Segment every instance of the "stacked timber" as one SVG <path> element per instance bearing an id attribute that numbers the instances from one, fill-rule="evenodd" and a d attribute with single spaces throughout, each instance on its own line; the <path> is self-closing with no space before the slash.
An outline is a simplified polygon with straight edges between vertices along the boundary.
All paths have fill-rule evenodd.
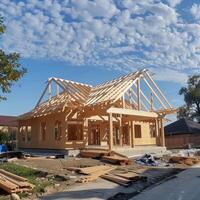
<path id="1" fill-rule="evenodd" d="M 136 173 L 131 172 L 121 173 L 113 173 L 112 171 L 117 168 L 116 167 L 107 165 L 102 165 L 98 166 L 89 167 L 81 168 L 72 167 L 66 168 L 71 171 L 74 171 L 80 174 L 84 174 L 78 180 L 79 183 L 85 183 L 97 180 L 100 177 L 104 179 L 108 180 L 123 186 L 128 186 L 134 182 L 139 181 L 146 181 L 147 179 L 147 177 L 139 175 Z"/>
<path id="2" fill-rule="evenodd" d="M 102 158 L 100 157 L 105 156 L 109 155 L 109 151 L 105 150 L 102 150 L 98 149 L 100 150 L 94 149 L 84 149 L 86 150 L 82 150 L 80 151 L 80 155 L 81 157 L 90 158 Z"/>
<path id="3" fill-rule="evenodd" d="M 130 161 L 127 157 L 123 157 L 118 155 L 115 155 L 111 156 L 104 156 L 100 159 L 103 161 L 105 161 L 113 164 L 122 165 L 127 165 L 131 164 L 131 159 Z"/>
<path id="4" fill-rule="evenodd" d="M 31 192 L 34 187 L 34 185 L 30 184 L 27 179 L 24 178 L 11 173 L 6 171 L 2 169 L 0 169 L 0 188 L 9 193 L 9 194 L 14 193 L 27 192 Z"/>
<path id="5" fill-rule="evenodd" d="M 147 177 L 145 176 L 141 176 L 135 173 L 132 173 L 129 172 L 125 173 L 111 173 L 104 175 L 103 175 L 100 177 L 113 182 L 126 187 L 133 183 L 133 182 L 140 181 L 146 181 L 147 179 Z"/>
<path id="6" fill-rule="evenodd" d="M 90 182 L 95 180 L 99 177 L 106 174 L 115 169 L 115 167 L 107 165 L 102 165 L 98 166 L 89 167 L 81 168 L 77 168 L 71 167 L 67 168 L 68 170 L 73 171 L 74 171 L 80 174 L 84 174 L 86 176 L 81 176 L 79 180 L 78 181 L 78 182 L 83 183 Z"/>

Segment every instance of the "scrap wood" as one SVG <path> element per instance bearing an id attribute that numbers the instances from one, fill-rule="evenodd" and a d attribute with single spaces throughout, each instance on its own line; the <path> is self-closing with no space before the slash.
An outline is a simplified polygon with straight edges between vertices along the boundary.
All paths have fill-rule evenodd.
<path id="1" fill-rule="evenodd" d="M 130 161 L 127 157 L 123 157 L 116 155 L 112 156 L 104 156 L 102 157 L 102 161 L 110 162 L 110 163 L 122 165 L 127 165 L 131 164 L 131 159 Z"/>
<path id="2" fill-rule="evenodd" d="M 106 169 L 110 170 L 108 169 L 113 169 L 113 168 L 112 166 L 104 165 L 98 165 L 100 166 L 85 167 L 84 168 L 70 167 L 66 168 L 67 170 L 74 171 L 78 173 L 88 175 L 92 174 L 97 171 L 108 170 Z"/>
<path id="3" fill-rule="evenodd" d="M 111 166 L 106 166 L 108 167 L 103 170 L 100 170 L 92 172 L 90 175 L 82 176 L 81 177 L 78 181 L 78 182 L 83 183 L 93 181 L 97 179 L 99 177 L 106 174 L 115 169 L 115 167 Z"/>
<path id="4" fill-rule="evenodd" d="M 114 175 L 124 178 L 125 178 L 132 181 L 136 181 L 140 180 L 145 181 L 147 180 L 147 177 L 145 176 L 139 175 L 136 173 L 126 172 L 128 173 L 114 173 Z"/>
<path id="5" fill-rule="evenodd" d="M 131 180 L 129 180 L 125 178 L 117 176 L 113 174 L 105 174 L 107 175 L 102 175 L 101 178 L 108 180 L 123 186 L 129 186 L 131 184 Z"/>
<path id="6" fill-rule="evenodd" d="M 80 152 L 80 156 L 88 158 L 101 158 L 102 156 L 109 155 L 109 151 L 101 150 L 81 150 Z"/>
<path id="7" fill-rule="evenodd" d="M 174 156 L 169 159 L 169 163 L 174 163 L 183 164 L 190 165 L 190 166 L 198 163 L 199 161 L 199 159 L 191 157 L 186 157 L 178 156 Z"/>

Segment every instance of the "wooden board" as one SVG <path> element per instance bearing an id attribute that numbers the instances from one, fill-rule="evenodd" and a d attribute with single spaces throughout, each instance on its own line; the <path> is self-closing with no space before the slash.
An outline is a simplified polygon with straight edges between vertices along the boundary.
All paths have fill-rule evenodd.
<path id="1" fill-rule="evenodd" d="M 101 160 L 104 161 L 114 164 L 123 165 L 127 165 L 131 163 L 131 162 L 132 161 L 127 158 L 115 155 L 113 156 L 103 156 Z"/>

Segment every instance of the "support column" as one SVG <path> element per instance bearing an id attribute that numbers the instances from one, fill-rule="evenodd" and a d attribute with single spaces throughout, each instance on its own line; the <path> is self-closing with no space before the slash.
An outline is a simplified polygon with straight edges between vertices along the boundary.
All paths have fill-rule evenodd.
<path id="1" fill-rule="evenodd" d="M 67 120 L 68 122 L 68 117 L 66 115 L 65 120 L 64 128 L 65 132 L 65 142 L 69 141 L 68 140 L 68 124 Z"/>
<path id="2" fill-rule="evenodd" d="M 122 115 L 120 115 L 119 128 L 119 134 L 120 142 L 120 146 L 123 146 L 122 135 L 123 137 L 123 132 L 122 119 Z"/>
<path id="3" fill-rule="evenodd" d="M 131 128 L 132 130 L 131 121 L 128 122 L 128 126 L 129 140 L 129 146 L 132 147 L 132 132 Z"/>
<path id="4" fill-rule="evenodd" d="M 83 140 L 85 141 L 85 145 L 88 146 L 88 120 L 86 117 L 83 122 Z"/>
<path id="5" fill-rule="evenodd" d="M 112 113 L 109 113 L 109 151 L 112 151 L 113 147 L 113 118 Z"/>
<path id="6" fill-rule="evenodd" d="M 18 125 L 16 137 L 16 149 L 14 150 L 18 150 L 19 146 L 19 140 L 20 136 L 19 138 L 20 132 L 20 125 L 18 121 Z"/>
<path id="7" fill-rule="evenodd" d="M 164 146 L 165 148 L 165 137 L 164 130 L 163 119 L 160 120 L 161 126 L 161 146 Z"/>
<path id="8" fill-rule="evenodd" d="M 157 119 L 155 119 L 156 135 L 156 143 L 159 147 L 160 145 L 160 141 L 159 128 L 159 120 Z"/>
<path id="9" fill-rule="evenodd" d="M 134 123 L 135 122 L 131 121 L 131 128 L 132 142 L 132 146 L 130 147 L 134 148 L 135 144 L 134 145 L 135 140 L 134 142 L 135 136 L 135 132 Z"/>

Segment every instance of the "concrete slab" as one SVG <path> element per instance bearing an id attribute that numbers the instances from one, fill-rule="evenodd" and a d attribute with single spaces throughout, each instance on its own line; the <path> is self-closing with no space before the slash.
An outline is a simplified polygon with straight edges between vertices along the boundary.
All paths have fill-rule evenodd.
<path id="1" fill-rule="evenodd" d="M 200 191 L 198 188 L 200 184 L 200 165 L 196 165 L 180 173 L 174 178 L 165 182 L 162 184 L 152 188 L 144 191 L 140 194 L 131 199 L 132 200 L 153 200 L 157 199 L 168 200 L 199 200 L 200 198 Z"/>
<path id="2" fill-rule="evenodd" d="M 41 198 L 43 200 L 88 200 L 104 200 L 114 195 L 119 192 L 124 190 L 124 187 L 120 186 L 119 185 L 103 179 L 99 179 L 95 182 L 77 185 L 76 187 L 69 187 L 66 192 L 62 192 L 54 194 Z"/>

